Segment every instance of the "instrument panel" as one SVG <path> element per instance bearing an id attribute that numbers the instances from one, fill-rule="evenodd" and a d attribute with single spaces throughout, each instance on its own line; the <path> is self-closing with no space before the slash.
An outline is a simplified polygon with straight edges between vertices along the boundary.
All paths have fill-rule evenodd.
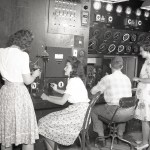
<path id="1" fill-rule="evenodd" d="M 100 28 L 94 27 L 96 28 L 91 27 L 93 28 L 90 28 L 90 36 L 88 49 L 88 53 L 91 54 L 99 53 L 100 54 L 108 54 L 112 55 L 112 54 L 137 55 L 139 54 L 140 45 L 141 45 L 146 42 L 150 42 L 150 33 L 141 32 L 126 30 L 113 29 L 105 28 L 107 29 Z"/>

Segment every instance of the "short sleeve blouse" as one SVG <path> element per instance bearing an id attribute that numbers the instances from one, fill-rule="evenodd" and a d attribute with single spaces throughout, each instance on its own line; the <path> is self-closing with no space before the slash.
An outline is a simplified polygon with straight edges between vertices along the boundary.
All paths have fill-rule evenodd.
<path id="1" fill-rule="evenodd" d="M 88 95 L 86 88 L 82 80 L 78 77 L 73 77 L 75 78 L 70 78 L 68 81 L 68 82 L 65 93 L 68 94 L 69 94 L 68 102 L 73 103 L 85 102 L 89 102 Z"/>
<path id="2" fill-rule="evenodd" d="M 23 79 L 22 74 L 30 74 L 29 61 L 29 55 L 25 52 L 24 52 L 17 48 L 9 47 L 7 48 L 0 48 L 0 72 L 3 78 L 11 82 L 23 82 Z"/>

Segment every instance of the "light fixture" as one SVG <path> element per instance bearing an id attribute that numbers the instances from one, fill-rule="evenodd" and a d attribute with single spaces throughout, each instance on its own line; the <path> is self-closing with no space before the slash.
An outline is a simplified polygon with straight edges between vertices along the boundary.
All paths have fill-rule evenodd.
<path id="1" fill-rule="evenodd" d="M 101 7 L 101 3 L 100 0 L 94 0 L 93 4 L 93 8 L 98 11 L 99 10 L 100 10 L 102 6 Z"/>
<path id="2" fill-rule="evenodd" d="M 148 10 L 149 12 L 150 8 L 150 0 L 145 0 L 142 5 L 141 8 L 142 9 Z"/>
<path id="3" fill-rule="evenodd" d="M 100 0 L 101 2 L 110 3 L 118 3 L 128 1 L 130 0 Z"/>
<path id="4" fill-rule="evenodd" d="M 144 17 L 148 18 L 150 15 L 149 11 L 145 11 L 144 13 Z"/>
<path id="5" fill-rule="evenodd" d="M 137 17 L 141 16 L 141 12 L 142 13 L 140 9 L 137 9 L 135 13 Z"/>
<path id="6" fill-rule="evenodd" d="M 121 5 L 118 5 L 116 9 L 116 11 L 118 14 L 122 13 L 123 9 Z"/>
<path id="7" fill-rule="evenodd" d="M 128 6 L 125 11 L 126 15 L 130 15 L 132 12 L 132 8 Z"/>
<path id="8" fill-rule="evenodd" d="M 106 11 L 111 12 L 113 9 L 113 5 L 109 3 L 107 3 L 106 7 Z"/>

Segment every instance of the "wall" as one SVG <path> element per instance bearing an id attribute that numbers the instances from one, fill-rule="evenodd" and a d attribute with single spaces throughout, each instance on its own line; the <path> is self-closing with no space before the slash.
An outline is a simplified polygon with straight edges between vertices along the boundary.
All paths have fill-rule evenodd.
<path id="1" fill-rule="evenodd" d="M 9 35 L 11 30 L 12 15 L 11 11 L 12 13 L 11 7 L 12 9 L 11 4 L 11 0 L 1 0 L 0 11 L 0 47 L 4 47 L 7 39 Z"/>
<path id="2" fill-rule="evenodd" d="M 9 36 L 10 35 L 20 29 L 26 28 L 31 30 L 33 33 L 35 37 L 35 38 L 32 45 L 32 51 L 30 51 L 30 56 L 32 61 L 34 61 L 38 58 L 35 57 L 40 54 L 43 49 L 42 45 L 44 44 L 45 38 L 45 31 L 46 9 L 47 4 L 46 6 L 47 1 L 45 0 L 35 0 L 37 1 L 31 0 L 1 0 L 0 11 L 0 47 L 5 47 L 5 45 Z"/>

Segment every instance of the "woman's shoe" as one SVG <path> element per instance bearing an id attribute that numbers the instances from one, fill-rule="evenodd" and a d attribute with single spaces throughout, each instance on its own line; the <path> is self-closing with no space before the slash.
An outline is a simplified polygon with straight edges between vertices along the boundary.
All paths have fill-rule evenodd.
<path id="1" fill-rule="evenodd" d="M 149 147 L 149 144 L 144 144 L 146 145 L 143 145 L 135 147 L 137 150 L 141 150 L 145 149 Z"/>
<path id="2" fill-rule="evenodd" d="M 143 142 L 139 140 L 138 140 L 134 142 L 137 144 L 141 144 Z"/>

